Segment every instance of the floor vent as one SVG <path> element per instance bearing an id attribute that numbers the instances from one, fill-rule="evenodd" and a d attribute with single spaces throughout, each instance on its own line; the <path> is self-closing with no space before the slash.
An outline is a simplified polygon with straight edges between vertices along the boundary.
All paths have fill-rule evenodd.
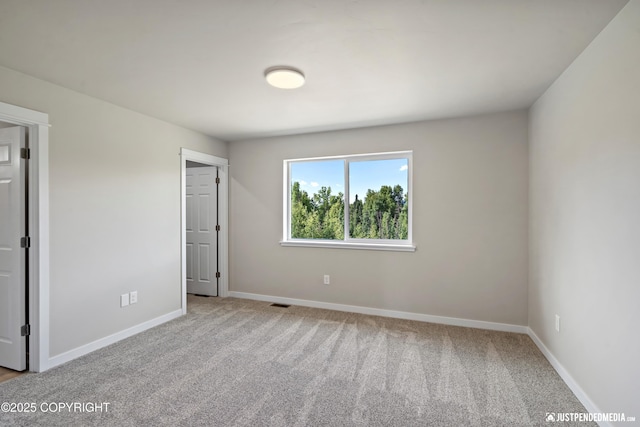
<path id="1" fill-rule="evenodd" d="M 199 294 L 193 294 L 194 296 L 201 297 L 207 297 L 207 298 L 211 296 L 207 295 Z"/>
<path id="2" fill-rule="evenodd" d="M 269 306 L 284 308 L 288 308 L 291 306 L 286 304 L 285 304 L 274 303 Z"/>

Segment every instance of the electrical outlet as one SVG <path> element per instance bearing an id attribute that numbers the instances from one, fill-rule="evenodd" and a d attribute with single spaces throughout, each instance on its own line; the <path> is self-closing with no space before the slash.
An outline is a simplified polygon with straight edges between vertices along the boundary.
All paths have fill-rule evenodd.
<path id="1" fill-rule="evenodd" d="M 560 332 L 560 316 L 556 314 L 555 317 L 555 330 L 558 332 Z"/>
<path id="2" fill-rule="evenodd" d="M 129 295 L 128 293 L 126 294 L 122 294 L 120 298 L 121 307 L 124 307 L 129 305 L 130 303 Z"/>
<path id="3" fill-rule="evenodd" d="M 137 303 L 138 299 L 138 295 L 137 291 L 134 291 L 130 292 L 130 304 L 134 304 Z"/>
<path id="4" fill-rule="evenodd" d="M 330 275 L 324 275 L 324 283 L 325 285 L 329 285 L 330 283 Z"/>

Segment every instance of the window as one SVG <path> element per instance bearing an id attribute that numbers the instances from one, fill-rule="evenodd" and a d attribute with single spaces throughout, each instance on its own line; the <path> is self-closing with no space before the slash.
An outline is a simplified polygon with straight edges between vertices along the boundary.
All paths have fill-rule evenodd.
<path id="1" fill-rule="evenodd" d="M 411 232 L 411 178 L 412 152 L 388 153 L 284 160 L 284 233 L 282 246 L 310 246 L 413 251 Z"/>

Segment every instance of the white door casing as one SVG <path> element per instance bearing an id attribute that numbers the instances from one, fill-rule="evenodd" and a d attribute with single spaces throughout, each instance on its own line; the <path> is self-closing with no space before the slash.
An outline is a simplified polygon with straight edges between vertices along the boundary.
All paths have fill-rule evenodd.
<path id="1" fill-rule="evenodd" d="M 186 270 L 187 292 L 202 295 L 217 296 L 217 234 L 216 230 L 217 220 L 217 200 L 216 175 L 217 169 L 214 165 L 204 167 L 191 167 L 186 169 L 186 216 L 185 220 L 186 236 Z"/>
<path id="2" fill-rule="evenodd" d="M 25 312 L 26 268 L 26 250 L 21 247 L 21 238 L 26 235 L 25 186 L 25 166 L 20 154 L 21 148 L 25 148 L 25 128 L 19 126 L 0 129 L 0 365 L 20 372 L 26 369 L 26 337 L 21 335 L 21 327 L 26 324 Z"/>
<path id="3" fill-rule="evenodd" d="M 218 176 L 220 180 L 218 187 L 218 223 L 222 229 L 218 232 L 218 270 L 222 274 L 218 280 L 218 289 L 219 297 L 227 297 L 229 292 L 228 263 L 228 197 L 229 175 L 229 164 L 227 159 L 192 150 L 183 147 L 180 151 L 181 175 L 181 239 L 180 243 L 181 261 L 181 308 L 183 314 L 187 314 L 186 256 L 186 178 L 187 162 L 191 161 L 207 165 L 217 166 L 218 170 Z"/>
<path id="4" fill-rule="evenodd" d="M 29 260 L 29 278 L 28 282 L 29 296 L 29 319 L 30 323 L 29 348 L 29 371 L 42 372 L 52 367 L 49 352 L 49 326 L 50 322 L 49 297 L 49 258 L 49 127 L 50 127 L 48 114 L 21 107 L 0 102 L 0 121 L 11 124 L 22 126 L 28 129 L 30 155 L 28 173 L 28 183 L 29 215 L 28 220 L 31 245 L 28 256 Z"/>

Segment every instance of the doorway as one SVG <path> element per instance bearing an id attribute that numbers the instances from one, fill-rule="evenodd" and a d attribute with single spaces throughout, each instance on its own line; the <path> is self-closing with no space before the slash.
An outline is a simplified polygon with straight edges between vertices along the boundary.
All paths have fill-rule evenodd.
<path id="1" fill-rule="evenodd" d="M 0 365 L 8 366 L 17 361 L 17 370 L 43 371 L 49 368 L 49 224 L 48 141 L 49 119 L 47 114 L 0 102 L 0 121 L 4 123 L 4 130 L 16 129 L 28 139 L 28 146 L 6 141 L 0 155 L 4 168 L 2 180 L 4 199 L 0 204 L 3 225 L 0 238 L 4 260 L 0 261 L 3 279 L 2 299 L 7 306 L 2 306 L 3 319 L 0 333 L 2 344 L 20 351 L 9 350 L 1 356 Z M 19 192 L 15 184 L 22 182 Z M 6 313 L 11 313 L 8 319 Z M 19 162 L 19 167 L 14 169 Z"/>
<path id="2" fill-rule="evenodd" d="M 187 292 L 196 294 L 226 297 L 228 292 L 228 160 L 214 156 L 182 148 L 180 153 L 181 159 L 181 265 L 182 313 L 186 314 Z"/>

